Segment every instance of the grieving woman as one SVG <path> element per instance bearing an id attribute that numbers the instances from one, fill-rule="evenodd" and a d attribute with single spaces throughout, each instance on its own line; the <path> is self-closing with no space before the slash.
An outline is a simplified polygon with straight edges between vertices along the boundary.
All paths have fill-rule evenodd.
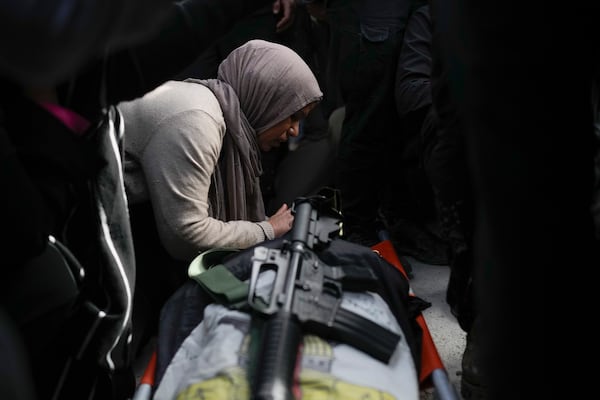
<path id="1" fill-rule="evenodd" d="M 261 152 L 277 147 L 291 136 L 299 135 L 299 124 L 323 97 L 314 74 L 300 56 L 285 46 L 261 40 L 251 40 L 231 52 L 219 66 L 217 79 L 169 81 L 141 98 L 120 104 L 125 123 L 125 184 L 129 202 L 138 268 L 138 280 L 148 279 L 154 283 L 150 298 L 154 299 L 169 286 L 169 275 L 174 274 L 184 279 L 187 265 L 201 251 L 214 247 L 243 248 L 284 235 L 292 227 L 293 215 L 285 203 L 274 215 L 266 217 L 260 186 Z M 177 287 L 177 279 L 171 286 Z"/>

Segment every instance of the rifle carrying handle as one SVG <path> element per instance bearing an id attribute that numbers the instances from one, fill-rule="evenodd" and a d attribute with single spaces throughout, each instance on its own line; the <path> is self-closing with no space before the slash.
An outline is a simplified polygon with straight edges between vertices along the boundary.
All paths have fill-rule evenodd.
<path id="1" fill-rule="evenodd" d="M 252 396 L 252 400 L 295 400 L 293 393 L 294 374 L 302 337 L 301 327 L 297 319 L 287 311 L 281 310 L 269 318 L 268 318 L 263 326 L 263 330 L 256 372 L 256 378 Z"/>

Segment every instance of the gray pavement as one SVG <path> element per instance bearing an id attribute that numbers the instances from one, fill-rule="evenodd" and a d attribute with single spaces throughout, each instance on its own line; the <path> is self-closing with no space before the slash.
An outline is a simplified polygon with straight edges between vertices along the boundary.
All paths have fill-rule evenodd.
<path id="1" fill-rule="evenodd" d="M 405 257 L 412 266 L 413 274 L 410 284 L 414 294 L 426 301 L 430 302 L 432 306 L 424 311 L 423 314 L 438 352 L 445 366 L 449 381 L 454 387 L 460 400 L 460 384 L 461 360 L 466 342 L 466 335 L 458 325 L 445 300 L 445 292 L 450 270 L 448 266 L 431 265 L 419 261 L 411 257 Z M 429 390 L 421 394 L 421 400 L 438 399 L 435 390 Z"/>

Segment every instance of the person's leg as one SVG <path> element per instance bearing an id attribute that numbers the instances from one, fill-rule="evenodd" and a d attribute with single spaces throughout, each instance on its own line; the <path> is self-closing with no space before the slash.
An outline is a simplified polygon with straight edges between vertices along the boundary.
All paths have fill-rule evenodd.
<path id="1" fill-rule="evenodd" d="M 425 150 L 423 155 L 425 168 L 435 194 L 435 200 L 440 221 L 442 236 L 447 245 L 448 255 L 448 264 L 451 270 L 446 294 L 446 300 L 462 329 L 468 333 L 474 320 L 474 304 L 472 283 L 473 277 L 473 202 L 464 144 L 464 132 L 456 119 L 454 125 L 446 126 L 441 126 L 436 118 L 432 116 L 426 120 L 424 126 L 424 134 Z"/>
<path id="2" fill-rule="evenodd" d="M 398 121 L 393 94 L 393 80 L 395 76 L 397 56 L 400 41 L 398 35 L 390 35 L 387 39 L 380 42 L 372 42 L 360 35 L 360 29 L 357 15 L 352 2 L 343 9 L 333 8 L 328 10 L 330 20 L 337 23 L 330 28 L 339 41 L 338 54 L 338 75 L 345 108 L 345 115 L 338 150 L 335 185 L 340 189 L 342 210 L 344 217 L 344 232 L 349 238 L 356 232 L 369 245 L 378 241 L 376 234 L 376 221 L 384 188 L 393 172 L 389 164 L 390 144 L 391 136 L 397 134 Z"/>
<path id="3" fill-rule="evenodd" d="M 423 262 L 436 265 L 448 265 L 448 255 L 446 243 L 442 237 L 432 183 L 432 176 L 427 174 L 425 155 L 423 147 L 426 140 L 422 134 L 430 128 L 423 126 L 428 122 L 431 106 L 425 106 L 405 114 L 398 129 L 402 133 L 394 145 L 390 146 L 393 150 L 393 164 L 388 168 L 395 173 L 389 180 L 382 202 L 380 213 L 384 221 L 384 225 L 390 234 L 396 251 L 402 254 L 411 256 Z M 430 127 L 435 130 L 435 125 Z"/>

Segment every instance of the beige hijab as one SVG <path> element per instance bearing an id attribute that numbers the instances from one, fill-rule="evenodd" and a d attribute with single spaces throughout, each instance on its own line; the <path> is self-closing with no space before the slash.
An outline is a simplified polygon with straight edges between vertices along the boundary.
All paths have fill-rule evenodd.
<path id="1" fill-rule="evenodd" d="M 305 62 L 291 49 L 282 45 L 261 40 L 251 40 L 231 52 L 219 66 L 217 79 L 202 80 L 190 79 L 185 80 L 206 85 L 216 96 L 223 111 L 226 124 L 226 131 L 218 165 L 213 174 L 209 198 L 212 217 L 224 220 L 240 220 L 261 221 L 266 219 L 259 178 L 262 173 L 260 150 L 257 141 L 257 134 L 273 126 L 313 102 L 321 100 L 322 94 L 315 76 Z"/>

